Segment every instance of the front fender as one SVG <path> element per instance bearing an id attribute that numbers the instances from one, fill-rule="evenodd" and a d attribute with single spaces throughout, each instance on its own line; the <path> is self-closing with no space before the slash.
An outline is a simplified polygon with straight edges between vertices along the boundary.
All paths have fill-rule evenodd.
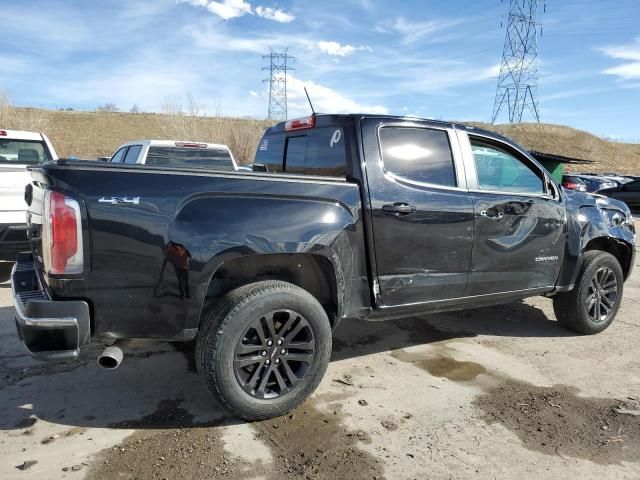
<path id="1" fill-rule="evenodd" d="M 631 269 L 635 248 L 635 236 L 632 225 L 626 224 L 618 226 L 613 226 L 607 212 L 618 211 L 630 218 L 630 213 L 625 205 L 614 200 L 602 198 L 598 196 L 575 192 L 567 193 L 568 234 L 564 260 L 557 284 L 557 289 L 561 291 L 572 289 L 577 280 L 582 264 L 584 253 L 595 241 L 602 245 L 619 246 L 627 249 L 631 258 Z"/>

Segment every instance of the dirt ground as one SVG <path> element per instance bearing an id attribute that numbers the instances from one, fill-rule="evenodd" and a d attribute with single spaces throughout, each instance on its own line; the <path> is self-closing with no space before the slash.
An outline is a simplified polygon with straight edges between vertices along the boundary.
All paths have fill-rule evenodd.
<path id="1" fill-rule="evenodd" d="M 175 479 L 402 479 L 523 478 L 640 479 L 640 416 L 632 415 L 640 410 L 640 265 L 626 284 L 625 299 L 615 324 L 603 334 L 587 337 L 574 335 L 556 324 L 549 299 L 540 298 L 489 308 L 380 323 L 343 322 L 334 334 L 334 356 L 326 376 L 316 393 L 292 414 L 273 420 L 249 424 L 234 419 L 211 399 L 194 371 L 189 350 L 160 343 L 135 343 L 117 371 L 101 371 L 94 360 L 101 346 L 92 344 L 75 363 L 39 364 L 27 357 L 19 343 L 13 322 L 8 264 L 0 268 L 0 479 Z"/>

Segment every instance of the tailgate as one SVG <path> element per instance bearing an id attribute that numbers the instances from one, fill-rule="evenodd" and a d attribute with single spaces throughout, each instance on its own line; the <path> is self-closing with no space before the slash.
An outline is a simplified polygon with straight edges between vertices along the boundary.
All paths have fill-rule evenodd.
<path id="1" fill-rule="evenodd" d="M 0 223 L 9 224 L 24 224 L 26 207 L 24 198 L 25 186 L 31 182 L 30 175 L 25 165 L 4 165 L 0 164 Z"/>

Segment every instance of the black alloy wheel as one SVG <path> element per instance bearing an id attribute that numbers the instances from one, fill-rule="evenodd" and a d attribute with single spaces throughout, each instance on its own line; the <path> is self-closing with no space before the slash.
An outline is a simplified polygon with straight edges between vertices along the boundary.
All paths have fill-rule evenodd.
<path id="1" fill-rule="evenodd" d="M 234 370 L 237 379 L 244 391 L 256 398 L 265 399 L 276 398 L 291 391 L 307 373 L 315 358 L 316 344 L 313 329 L 303 315 L 291 310 L 275 310 L 255 319 L 243 334 L 235 349 Z"/>
<path id="2" fill-rule="evenodd" d="M 605 266 L 597 270 L 590 283 L 585 301 L 587 314 L 594 323 L 603 323 L 607 321 L 617 302 L 618 290 L 618 281 L 614 271 L 610 268 Z"/>

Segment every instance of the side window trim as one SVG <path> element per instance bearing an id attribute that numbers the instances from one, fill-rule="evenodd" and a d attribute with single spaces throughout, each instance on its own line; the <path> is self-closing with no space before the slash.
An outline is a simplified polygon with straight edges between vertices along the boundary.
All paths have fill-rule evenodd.
<path id="1" fill-rule="evenodd" d="M 133 144 L 128 147 L 127 151 L 123 157 L 122 162 L 120 163 L 131 165 L 137 164 L 137 161 L 140 157 L 140 153 L 142 150 L 142 145 L 140 144 Z M 139 147 L 138 153 L 137 153 L 136 157 L 136 161 L 133 163 L 126 163 L 127 158 L 131 150 L 137 148 L 135 147 Z"/>
<path id="2" fill-rule="evenodd" d="M 385 177 L 392 179 L 395 182 L 399 181 L 407 184 L 436 189 L 460 191 L 468 191 L 468 185 L 463 156 L 460 146 L 459 140 L 454 129 L 436 125 L 425 124 L 418 122 L 381 122 L 376 129 L 376 138 L 378 146 L 378 166 Z M 385 169 L 382 154 L 382 147 L 380 137 L 380 129 L 389 127 L 406 128 L 418 128 L 428 130 L 435 130 L 446 131 L 452 153 L 454 172 L 456 178 L 457 186 L 452 186 L 423 182 L 402 177 L 394 174 Z"/>
<path id="3" fill-rule="evenodd" d="M 541 198 L 553 198 L 548 189 L 546 182 L 546 172 L 528 159 L 522 162 L 535 172 L 536 170 L 541 179 L 544 190 L 542 194 L 522 192 L 523 191 L 491 191 L 480 188 L 478 184 L 477 170 L 471 144 L 471 137 L 465 130 L 456 130 L 464 161 L 467 183 L 469 191 L 474 193 L 505 194 Z M 473 133 L 472 137 L 492 143 L 508 152 L 514 149 L 513 147 L 497 139 L 479 134 Z M 516 150 L 519 155 L 513 155 L 516 159 L 521 160 L 522 154 Z"/>

